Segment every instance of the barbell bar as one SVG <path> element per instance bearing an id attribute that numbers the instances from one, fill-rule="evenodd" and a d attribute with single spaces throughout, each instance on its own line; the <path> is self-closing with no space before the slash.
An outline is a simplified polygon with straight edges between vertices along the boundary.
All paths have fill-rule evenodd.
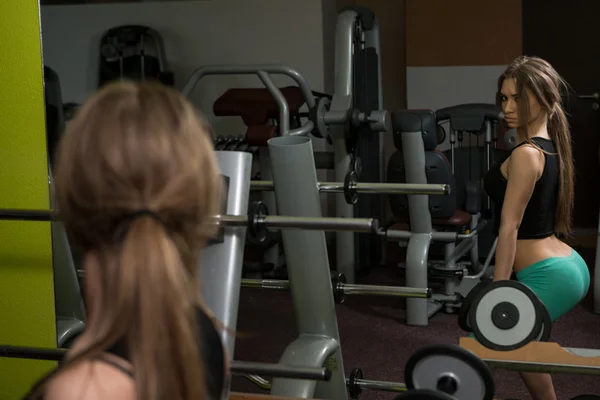
<path id="1" fill-rule="evenodd" d="M 230 364 L 230 370 L 233 375 L 259 375 L 295 379 L 304 379 L 322 381 L 329 381 L 331 377 L 331 370 L 324 368 L 318 368 L 294 366 L 289 366 L 273 363 L 264 363 L 234 360 Z M 0 345 L 0 358 L 7 358 L 30 359 L 40 360 L 55 361 L 59 362 L 63 360 L 67 352 L 67 349 L 55 348 L 57 349 L 6 345 Z"/>
<path id="2" fill-rule="evenodd" d="M 370 295 L 387 296 L 411 298 L 431 298 L 432 292 L 430 288 L 418 288 L 394 286 L 373 285 L 351 284 L 347 284 L 344 274 L 339 274 L 332 278 L 332 286 L 335 302 L 342 303 L 347 295 Z M 287 280 L 257 279 L 241 279 L 241 286 L 247 288 L 282 290 L 290 290 L 290 282 Z"/>
<path id="3" fill-rule="evenodd" d="M 415 184 L 393 183 L 353 183 L 352 188 L 356 193 L 375 194 L 383 194 L 398 195 L 402 194 L 429 195 L 446 195 L 450 193 L 450 186 L 445 184 Z M 317 182 L 319 192 L 328 193 L 345 193 L 345 186 L 344 182 Z M 251 191 L 274 191 L 274 185 L 273 181 L 263 181 L 253 180 L 250 184 Z"/>
<path id="4" fill-rule="evenodd" d="M 215 223 L 220 226 L 231 227 L 245 227 L 263 229 L 305 229 L 329 231 L 348 231 L 372 233 L 378 233 L 379 223 L 377 219 L 367 218 L 310 217 L 280 216 L 271 216 L 267 214 L 267 210 L 263 206 L 263 209 L 245 216 L 229 215 L 215 215 L 213 218 Z M 60 221 L 60 214 L 51 210 L 0 209 L 0 220 L 43 221 Z"/>
<path id="5" fill-rule="evenodd" d="M 407 387 L 405 383 L 399 382 L 393 382 L 373 380 L 363 379 L 363 374 L 361 368 L 354 368 L 348 378 L 346 378 L 346 383 L 351 399 L 359 399 L 363 389 L 398 393 L 407 391 Z M 270 390 L 272 386 L 270 381 L 258 375 L 246 375 L 245 378 L 263 390 Z"/>

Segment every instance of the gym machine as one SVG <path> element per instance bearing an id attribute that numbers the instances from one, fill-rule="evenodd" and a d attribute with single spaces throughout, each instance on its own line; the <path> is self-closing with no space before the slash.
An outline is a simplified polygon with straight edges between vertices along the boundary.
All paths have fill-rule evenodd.
<path id="1" fill-rule="evenodd" d="M 410 227 L 410 232 L 393 230 L 395 224 L 385 234 L 389 240 L 408 241 L 406 255 L 406 285 L 410 287 L 423 288 L 429 287 L 428 282 L 430 278 L 442 278 L 444 282 L 443 293 L 433 293 L 431 299 L 407 298 L 407 317 L 406 321 L 407 325 L 427 326 L 429 318 L 442 308 L 449 312 L 458 307 L 462 300 L 480 280 L 485 280 L 493 251 L 489 253 L 483 265 L 479 261 L 476 248 L 478 236 L 488 223 L 478 217 L 482 195 L 475 188 L 469 191 L 465 190 L 465 210 L 459 210 L 457 198 L 460 194 L 445 157 L 435 150 L 437 143 L 436 117 L 431 110 L 406 110 L 393 113 L 392 118 L 394 141 L 397 151 L 389 161 L 388 179 L 395 183 L 402 182 L 415 184 L 444 183 L 451 185 L 450 196 L 430 196 L 424 195 L 402 196 L 390 196 L 390 205 L 396 218 L 400 219 L 404 218 Z M 434 242 L 445 243 L 445 260 L 440 264 L 428 264 L 430 246 Z M 458 262 L 466 254 L 470 254 L 472 271 Z M 434 230 L 434 223 L 438 225 L 447 225 L 447 229 L 442 231 Z M 470 229 L 462 231 L 464 226 Z"/>
<path id="2" fill-rule="evenodd" d="M 500 107 L 494 104 L 476 103 L 457 105 L 437 110 L 435 114 L 437 123 L 441 124 L 445 122 L 449 122 L 449 135 L 450 149 L 443 152 L 451 162 L 452 172 L 456 180 L 458 194 L 464 193 L 466 188 L 470 185 L 479 185 L 484 175 L 496 161 L 502 161 L 509 155 L 508 151 L 497 148 L 497 128 L 500 121 L 505 118 Z M 478 259 L 480 254 L 488 254 L 491 250 L 495 238 L 491 229 L 480 234 L 476 244 L 473 248 L 472 258 Z M 481 189 L 482 205 L 480 212 L 474 216 L 472 223 L 476 225 L 479 218 L 483 217 L 490 220 L 494 218 L 490 199 Z M 482 135 L 484 140 L 484 147 L 479 146 L 479 139 Z M 468 145 L 464 147 L 466 134 Z M 474 140 L 475 145 L 471 146 Z"/>
<path id="3" fill-rule="evenodd" d="M 545 306 L 527 286 L 517 281 L 505 280 L 480 285 L 473 290 L 469 300 L 464 302 L 461 308 L 461 328 L 468 332 L 472 332 L 477 340 L 467 337 L 460 338 L 460 346 L 474 353 L 491 368 L 526 372 L 579 374 L 586 375 L 600 375 L 600 349 L 562 348 L 558 343 L 549 342 L 551 330 L 551 318 Z M 582 395 L 575 398 L 588 399 L 600 399 L 600 396 L 590 395 Z"/>
<path id="4" fill-rule="evenodd" d="M 379 33 L 378 22 L 373 12 L 367 8 L 357 6 L 343 9 L 338 15 L 335 34 L 335 55 L 334 90 L 332 99 L 321 98 L 320 102 L 330 115 L 338 115 L 338 124 L 331 126 L 329 135 L 333 144 L 335 160 L 335 180 L 342 181 L 349 172 L 356 172 L 360 180 L 366 182 L 384 182 L 384 153 L 382 133 L 389 131 L 388 113 L 383 110 Z M 371 265 L 379 265 L 382 258 L 383 243 L 379 238 L 349 233 L 338 233 L 336 248 L 337 272 L 345 275 L 349 283 L 354 283 L 357 267 L 366 268 Z M 364 195 L 359 195 L 357 204 L 349 204 L 343 196 L 336 195 L 336 216 L 341 217 L 364 216 L 376 217 L 383 220 L 386 207 L 384 198 Z"/>
<path id="5" fill-rule="evenodd" d="M 353 7 L 341 10 L 337 20 L 335 40 L 335 71 L 334 94 L 330 96 L 312 91 L 305 87 L 284 87 L 278 89 L 288 104 L 288 120 L 282 122 L 279 101 L 274 103 L 271 90 L 259 88 L 230 89 L 214 102 L 213 109 L 215 116 L 240 116 L 248 128 L 245 140 L 231 136 L 218 138 L 217 149 L 231 148 L 236 151 L 236 146 L 245 141 L 248 146 L 258 148 L 261 180 L 272 181 L 272 172 L 267 143 L 270 138 L 285 135 L 287 130 L 301 125 L 301 117 L 307 117 L 313 124 L 311 130 L 314 137 L 326 139 L 334 148 L 333 153 L 314 153 L 316 168 L 334 168 L 336 181 L 344 181 L 350 172 L 365 182 L 382 182 L 384 174 L 383 164 L 383 142 L 381 133 L 388 130 L 388 113 L 381 110 L 382 100 L 380 62 L 379 29 L 374 13 L 363 7 Z M 378 265 L 381 259 L 382 244 L 380 239 L 355 233 L 341 232 L 336 235 L 337 272 L 344 274 L 352 284 L 355 279 L 356 262 L 359 266 Z M 351 202 L 340 194 L 336 198 L 336 217 L 350 217 L 356 216 L 383 218 L 385 208 L 384 199 L 360 194 Z M 265 262 L 278 265 L 279 250 L 277 245 L 269 248 L 265 254 Z M 277 211 L 274 194 L 262 192 L 262 199 L 271 210 Z M 197 81 L 195 73 L 182 91 L 188 96 Z M 305 103 L 309 113 L 300 113 L 300 109 Z"/>

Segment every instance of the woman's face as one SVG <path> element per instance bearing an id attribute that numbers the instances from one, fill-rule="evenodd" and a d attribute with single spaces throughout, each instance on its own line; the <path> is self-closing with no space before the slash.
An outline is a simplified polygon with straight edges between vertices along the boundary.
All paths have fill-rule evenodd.
<path id="1" fill-rule="evenodd" d="M 516 81 L 512 78 L 504 79 L 501 89 L 500 98 L 501 96 L 501 104 L 503 112 L 504 113 L 506 122 L 509 128 L 517 128 L 523 124 L 518 115 L 518 107 L 520 99 L 517 90 Z M 538 119 L 541 115 L 542 109 L 535 96 L 527 89 L 524 90 L 528 98 L 529 104 L 529 123 L 530 123 Z"/>

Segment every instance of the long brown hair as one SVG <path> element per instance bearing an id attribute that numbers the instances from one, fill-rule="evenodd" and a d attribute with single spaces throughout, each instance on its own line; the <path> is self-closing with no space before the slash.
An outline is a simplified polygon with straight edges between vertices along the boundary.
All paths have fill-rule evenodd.
<path id="1" fill-rule="evenodd" d="M 206 131 L 206 126 L 193 106 L 177 91 L 158 84 L 121 82 L 105 86 L 80 109 L 59 146 L 55 180 L 59 211 L 69 235 L 89 254 L 94 254 L 100 266 L 101 305 L 94 312 L 101 315 L 98 329 L 88 333 L 92 343 L 65 363 L 64 369 L 82 360 L 92 359 L 120 340 L 124 340 L 134 371 L 138 399 L 155 400 L 168 398 L 193 400 L 207 398 L 199 345 L 196 307 L 202 306 L 195 277 L 197 255 L 216 230 L 209 217 L 217 213 L 221 181 L 211 139 Z M 137 210 L 151 210 L 148 214 L 127 218 Z"/>
<path id="2" fill-rule="evenodd" d="M 506 69 L 498 81 L 498 93 L 500 93 L 504 79 L 515 79 L 519 99 L 518 110 L 518 121 L 524 121 L 517 129 L 518 135 L 529 144 L 539 148 L 531 139 L 532 133 L 527 121 L 530 121 L 530 106 L 526 92 L 533 94 L 548 117 L 548 132 L 557 149 L 560 175 L 557 207 L 556 212 L 556 229 L 557 233 L 566 237 L 571 234 L 574 197 L 575 178 L 570 129 L 563 103 L 563 99 L 568 93 L 568 85 L 555 69 L 546 61 L 538 57 L 521 56 L 515 59 Z"/>

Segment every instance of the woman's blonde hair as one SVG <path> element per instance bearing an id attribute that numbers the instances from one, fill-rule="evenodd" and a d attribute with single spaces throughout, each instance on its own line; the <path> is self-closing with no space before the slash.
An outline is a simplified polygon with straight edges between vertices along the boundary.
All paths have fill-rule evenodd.
<path id="1" fill-rule="evenodd" d="M 93 358 L 120 340 L 124 341 L 129 359 L 134 369 L 137 397 L 144 400 L 173 399 L 202 399 L 207 397 L 200 348 L 196 309 L 201 303 L 195 276 L 199 252 L 216 230 L 210 219 L 218 210 L 221 180 L 211 138 L 197 110 L 176 90 L 154 83 L 119 82 L 105 86 L 78 111 L 58 149 L 55 176 L 56 193 L 60 212 L 70 237 L 87 253 L 93 254 L 100 266 L 101 304 L 95 312 L 101 324 L 97 330 L 87 332 L 92 342 L 67 362 L 62 368 Z M 132 214 L 141 210 L 150 211 L 132 218 Z"/>

